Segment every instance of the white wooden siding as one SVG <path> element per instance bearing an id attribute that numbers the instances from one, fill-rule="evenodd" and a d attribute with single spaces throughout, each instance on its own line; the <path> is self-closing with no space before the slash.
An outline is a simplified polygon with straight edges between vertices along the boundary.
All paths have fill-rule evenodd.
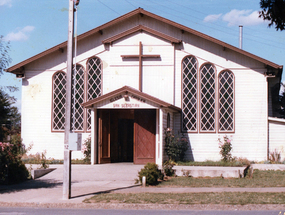
<path id="1" fill-rule="evenodd" d="M 143 92 L 181 108 L 181 60 L 188 55 L 194 55 L 198 61 L 198 70 L 203 63 L 208 62 L 212 63 L 217 70 L 217 74 L 224 69 L 230 69 L 235 74 L 235 132 L 227 135 L 232 137 L 233 155 L 239 157 L 245 157 L 250 160 L 261 161 L 266 159 L 267 155 L 268 126 L 267 117 L 268 113 L 267 94 L 267 85 L 264 65 L 259 62 L 210 42 L 186 32 L 182 33 L 180 29 L 168 25 L 160 21 L 152 19 L 146 16 L 142 17 L 138 16 L 134 19 L 127 19 L 119 24 L 104 29 L 102 35 L 90 36 L 80 41 L 78 45 L 76 61 L 86 68 L 87 59 L 96 55 L 102 60 L 103 64 L 103 95 L 126 85 L 138 89 L 139 85 L 139 68 L 137 59 L 123 60 L 121 55 L 139 55 L 139 41 L 143 43 L 143 53 L 160 55 L 161 59 L 143 60 Z M 51 109 L 52 87 L 52 75 L 57 71 L 66 69 L 66 47 L 63 53 L 59 51 L 31 63 L 25 67 L 26 77 L 23 81 L 22 94 L 22 132 L 23 142 L 27 145 L 34 143 L 31 153 L 41 152 L 47 149 L 47 157 L 58 158 L 63 158 L 63 133 L 51 132 Z M 218 138 L 222 138 L 224 134 L 187 133 L 190 143 L 190 149 L 187 155 L 197 161 L 208 160 L 218 160 L 222 157 L 219 155 Z M 101 44 L 103 40 L 140 24 L 144 25 L 162 33 L 167 34 L 178 39 L 183 39 L 182 43 L 174 46 L 168 42 L 147 33 L 136 33 L 116 41 L 110 46 Z M 284 127 L 269 122 L 269 138 L 272 143 L 270 147 L 279 147 L 275 131 L 279 129 L 283 132 Z M 179 115 L 171 115 L 171 124 L 176 132 L 180 131 L 181 119 Z M 163 128 L 166 128 L 167 120 L 167 112 L 163 109 Z M 82 152 L 74 152 L 73 157 L 83 158 Z M 84 134 L 84 139 L 90 134 Z M 269 112 L 273 109 L 269 105 Z"/>
<path id="2" fill-rule="evenodd" d="M 269 153 L 274 152 L 275 150 L 281 154 L 281 160 L 282 162 L 285 158 L 285 119 L 281 119 L 277 118 L 269 117 L 269 121 L 268 119 L 269 125 Z"/>
<path id="3" fill-rule="evenodd" d="M 44 152 L 45 150 L 47 151 L 46 158 L 64 159 L 63 158 L 64 133 L 51 132 L 51 115 L 52 83 L 52 76 L 54 73 L 54 71 L 47 71 L 43 72 L 39 71 L 26 72 L 26 77 L 22 83 L 22 105 L 22 120 L 21 124 L 22 132 L 21 131 L 23 142 L 27 147 L 31 144 L 34 145 L 29 153 L 34 154 Z M 73 152 L 72 155 L 73 158 L 83 158 L 83 154 L 79 151 L 80 152 Z M 89 136 L 89 134 L 83 134 L 83 140 Z"/>
<path id="4" fill-rule="evenodd" d="M 173 102 L 173 87 L 174 55 L 174 47 L 169 43 L 144 33 L 138 33 L 129 38 L 115 42 L 110 48 L 108 53 L 104 52 L 98 56 L 109 66 L 104 67 L 103 72 L 104 75 L 103 80 L 103 94 L 110 92 L 124 86 L 129 86 L 139 90 L 139 62 L 137 58 L 129 59 L 123 59 L 120 55 L 139 55 L 139 43 L 141 40 L 142 44 L 143 54 L 148 55 L 160 55 L 160 58 L 148 59 L 149 58 L 143 59 L 142 66 L 143 64 L 142 74 L 143 78 L 142 85 L 142 91 L 150 95 L 172 104 Z"/>

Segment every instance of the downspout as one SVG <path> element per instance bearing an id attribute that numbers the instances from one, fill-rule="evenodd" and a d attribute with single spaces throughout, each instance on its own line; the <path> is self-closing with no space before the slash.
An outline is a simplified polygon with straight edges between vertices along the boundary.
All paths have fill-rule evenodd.
<path id="1" fill-rule="evenodd" d="M 268 116 L 269 114 L 269 107 L 268 109 L 269 103 L 269 89 L 268 78 L 274 78 L 277 76 L 273 75 L 272 74 L 272 73 L 269 68 L 267 68 L 267 72 L 263 75 L 265 75 L 266 83 L 266 94 L 267 98 L 266 101 L 266 105 L 267 121 L 267 160 L 269 160 L 269 155 L 270 151 L 269 150 L 270 146 L 270 142 L 269 137 L 270 139 L 269 124 Z"/>
<path id="2" fill-rule="evenodd" d="M 175 98 L 176 88 L 175 90 L 176 84 L 176 62 L 175 64 L 176 60 L 175 43 L 173 43 L 174 50 L 173 57 L 174 57 L 173 62 L 173 77 L 174 75 L 173 80 L 173 104 L 175 107 L 175 100 L 176 96 Z"/>

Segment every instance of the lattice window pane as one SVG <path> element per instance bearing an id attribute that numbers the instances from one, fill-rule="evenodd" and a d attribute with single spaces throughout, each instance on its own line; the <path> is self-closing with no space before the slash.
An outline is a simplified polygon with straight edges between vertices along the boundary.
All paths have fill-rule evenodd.
<path id="1" fill-rule="evenodd" d="M 219 78 L 219 131 L 221 132 L 230 131 L 234 131 L 234 76 L 232 72 L 230 71 L 224 71 L 220 73 Z"/>
<path id="2" fill-rule="evenodd" d="M 101 90 L 102 70 L 102 63 L 100 59 L 98 58 L 93 58 L 89 60 L 87 66 L 88 71 L 87 74 L 88 74 L 87 81 L 87 99 L 88 101 L 92 99 L 96 98 L 99 96 L 101 96 Z M 87 129 L 90 130 L 91 130 L 91 111 L 92 110 L 88 109 L 87 114 Z"/>
<path id="3" fill-rule="evenodd" d="M 52 130 L 55 131 L 64 131 L 65 127 L 65 112 L 66 92 L 66 74 L 63 72 L 57 72 L 53 77 L 53 100 L 52 109 L 53 113 L 52 122 Z"/>
<path id="4" fill-rule="evenodd" d="M 197 62 L 195 58 L 193 57 L 186 57 L 182 62 L 182 116 L 182 127 L 184 131 L 197 131 Z"/>
<path id="5" fill-rule="evenodd" d="M 201 97 L 200 96 L 201 114 L 201 119 L 200 121 L 201 131 L 215 132 L 215 80 L 215 70 L 212 64 L 205 64 L 201 69 L 201 74 L 200 72 L 201 78 L 201 87 L 200 91 Z"/>
<path id="6" fill-rule="evenodd" d="M 80 104 L 84 102 L 84 70 L 82 66 L 78 65 L 76 65 L 76 69 L 77 70 L 73 69 L 72 82 L 72 95 L 71 110 L 71 114 L 72 118 L 71 119 L 72 123 L 71 123 L 73 132 L 74 131 L 83 131 L 84 127 L 83 128 L 84 118 L 84 109 Z"/>

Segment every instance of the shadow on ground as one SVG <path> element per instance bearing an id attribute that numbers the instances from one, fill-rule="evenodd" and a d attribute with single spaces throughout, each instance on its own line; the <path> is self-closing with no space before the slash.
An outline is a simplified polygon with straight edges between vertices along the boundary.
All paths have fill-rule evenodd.
<path id="1" fill-rule="evenodd" d="M 86 197 L 92 195 L 104 194 L 113 192 L 114 191 L 122 190 L 131 188 L 141 186 L 139 185 L 132 185 L 132 186 L 117 188 L 106 190 L 105 191 L 93 192 L 80 195 L 70 197 L 72 198 L 70 199 L 73 199 L 81 197 Z"/>
<path id="2" fill-rule="evenodd" d="M 62 182 L 50 179 L 45 179 L 47 180 L 28 180 L 24 182 L 18 184 L 6 185 L 0 185 L 0 194 L 17 192 L 25 190 L 34 189 L 48 188 L 52 188 L 60 186 L 62 186 L 63 183 Z"/>

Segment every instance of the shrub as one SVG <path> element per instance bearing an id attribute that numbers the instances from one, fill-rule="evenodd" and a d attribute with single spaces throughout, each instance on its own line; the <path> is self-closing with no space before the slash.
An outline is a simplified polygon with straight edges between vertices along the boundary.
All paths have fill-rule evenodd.
<path id="1" fill-rule="evenodd" d="M 149 185 L 154 185 L 158 184 L 158 179 L 163 180 L 163 175 L 161 171 L 161 170 L 158 169 L 158 166 L 154 163 L 147 163 L 144 167 L 144 168 L 139 171 L 138 174 L 139 180 L 141 184 L 142 182 L 142 177 L 145 176 L 146 178 L 146 184 Z"/>
<path id="2" fill-rule="evenodd" d="M 91 137 L 89 136 L 84 142 L 82 149 L 82 151 L 84 155 L 84 159 L 83 159 L 85 163 L 90 163 L 91 159 Z"/>
<path id="3" fill-rule="evenodd" d="M 22 156 L 25 152 L 20 135 L 12 135 L 10 143 L 4 143 L 0 142 L 0 184 L 8 184 L 17 183 L 25 180 L 29 177 L 29 173 L 21 159 Z"/>
<path id="4" fill-rule="evenodd" d="M 232 160 L 231 149 L 232 151 L 232 146 L 231 141 L 227 136 L 226 134 L 223 138 L 223 142 L 220 138 L 218 139 L 219 143 L 220 153 L 222 157 L 222 161 L 226 162 L 230 162 Z"/>
<path id="5" fill-rule="evenodd" d="M 279 150 L 278 152 L 276 148 L 274 151 L 270 152 L 269 156 L 269 160 L 271 164 L 281 163 L 281 153 Z"/>
<path id="6" fill-rule="evenodd" d="M 174 161 L 170 160 L 169 160 L 165 162 L 164 161 L 163 167 L 163 171 L 166 177 L 167 176 L 171 176 L 175 175 L 175 169 L 174 171 L 173 166 L 177 165 L 176 164 Z"/>
<path id="7" fill-rule="evenodd" d="M 44 152 L 40 153 L 40 161 L 41 165 L 40 169 L 45 169 L 49 168 L 48 162 L 46 158 L 46 149 Z"/>
<path id="8" fill-rule="evenodd" d="M 232 161 L 233 161 L 236 166 L 247 166 L 251 165 L 251 163 L 247 158 L 237 157 L 239 158 L 234 157 Z"/>
<path id="9" fill-rule="evenodd" d="M 167 155 L 170 160 L 177 161 L 183 161 L 185 154 L 189 146 L 188 142 L 186 138 L 182 136 L 183 137 L 175 136 L 173 133 L 169 132 L 165 132 L 165 150 Z"/>

